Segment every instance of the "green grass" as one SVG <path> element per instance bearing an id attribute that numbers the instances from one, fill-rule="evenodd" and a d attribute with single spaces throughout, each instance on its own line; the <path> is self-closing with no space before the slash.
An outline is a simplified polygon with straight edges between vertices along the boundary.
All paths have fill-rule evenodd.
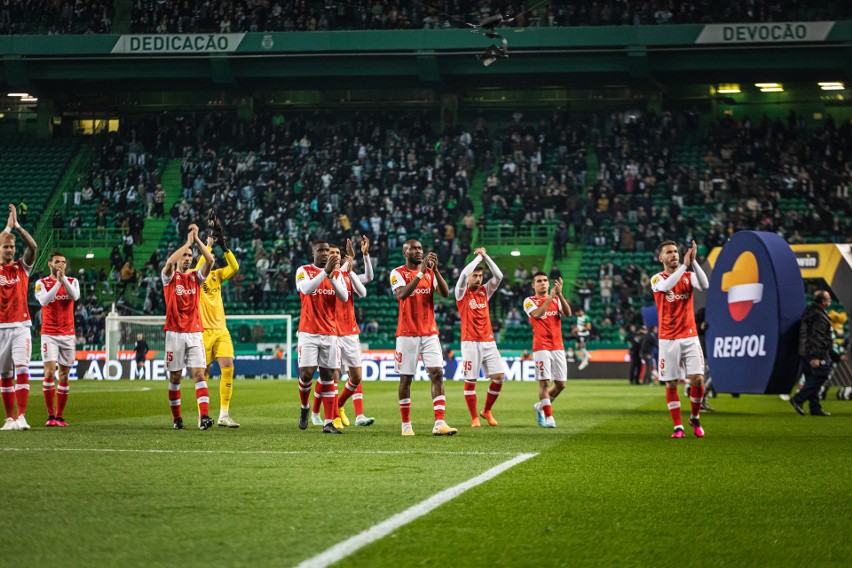
<path id="1" fill-rule="evenodd" d="M 28 415 L 33 431 L 1 433 L 0 459 L 7 478 L 0 532 L 5 566 L 292 566 L 446 488 L 471 478 L 523 452 L 540 453 L 342 561 L 340 566 L 542 566 L 611 565 L 846 566 L 852 554 L 852 482 L 852 403 L 826 401 L 831 418 L 801 417 L 775 396 L 723 397 L 711 401 L 717 412 L 703 416 L 707 437 L 669 440 L 670 422 L 660 387 L 629 387 L 625 381 L 572 381 L 554 407 L 558 428 L 550 431 L 536 427 L 531 406 L 537 396 L 534 383 L 507 383 L 495 409 L 500 427 L 471 430 L 459 383 L 448 384 L 448 422 L 461 430 L 455 438 L 432 438 L 428 384 L 416 383 L 412 397 L 415 438 L 400 438 L 395 383 L 366 384 L 365 404 L 378 423 L 371 428 L 348 428 L 343 436 L 323 436 L 315 426 L 303 433 L 296 428 L 296 382 L 236 381 L 232 413 L 244 426 L 237 430 L 197 431 L 192 384 L 183 383 L 184 416 L 191 428 L 179 433 L 171 430 L 165 383 L 72 383 L 67 429 L 43 429 L 44 409 L 38 388 L 33 388 Z M 210 383 L 215 405 L 218 382 Z M 478 387 L 481 406 L 486 385 Z"/>

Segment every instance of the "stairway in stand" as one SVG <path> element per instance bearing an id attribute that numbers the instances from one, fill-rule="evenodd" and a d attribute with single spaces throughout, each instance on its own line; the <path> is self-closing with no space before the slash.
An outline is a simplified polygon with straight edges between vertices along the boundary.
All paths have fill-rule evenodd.
<path id="1" fill-rule="evenodd" d="M 162 236 L 170 226 L 170 217 L 169 212 L 174 204 L 180 200 L 182 195 L 181 164 L 180 160 L 171 160 L 164 169 L 161 182 L 166 195 L 164 206 L 165 216 L 161 219 L 153 217 L 146 218 L 143 233 L 143 244 L 134 247 L 134 265 L 138 271 L 142 269 L 151 255 L 160 245 Z M 162 250 L 163 260 L 167 251 Z"/>

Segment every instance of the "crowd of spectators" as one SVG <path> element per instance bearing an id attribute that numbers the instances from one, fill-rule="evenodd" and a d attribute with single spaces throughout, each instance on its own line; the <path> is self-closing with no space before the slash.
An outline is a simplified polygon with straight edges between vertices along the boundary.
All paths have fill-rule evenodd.
<path id="1" fill-rule="evenodd" d="M 500 13 L 516 28 L 534 27 L 652 25 L 706 23 L 796 21 L 842 19 L 852 17 L 852 7 L 844 0 L 648 0 L 563 0 L 517 2 L 501 0 L 438 0 L 427 2 L 408 0 L 356 0 L 347 2 L 299 0 L 126 0 L 131 2 L 129 33 L 219 33 L 326 30 L 427 29 L 447 29 L 477 22 Z M 0 0 L 0 34 L 23 34 L 110 33 L 115 13 L 115 0 Z"/>
<path id="2" fill-rule="evenodd" d="M 785 120 L 717 120 L 701 128 L 697 112 L 586 114 L 578 117 L 559 110 L 525 122 L 522 111 L 514 112 L 507 126 L 491 134 L 484 117 L 439 133 L 435 116 L 420 111 L 356 112 L 344 117 L 325 111 L 264 114 L 246 122 L 229 113 L 160 116 L 134 122 L 106 138 L 92 173 L 66 201 L 69 207 L 96 201 L 109 216 L 107 223 L 125 233 L 111 254 L 111 268 L 94 282 L 116 291 L 120 310 L 159 313 L 163 305 L 158 273 L 169 254 L 182 243 L 190 222 L 204 227 L 209 211 L 218 212 L 243 270 L 225 290 L 226 300 L 256 311 L 295 296 L 293 275 L 297 266 L 311 262 L 311 243 L 319 239 L 337 243 L 368 236 L 377 273 L 371 294 L 387 295 L 387 269 L 401 262 L 400 244 L 413 235 L 438 254 L 451 281 L 469 254 L 473 229 L 502 221 L 515 227 L 552 223 L 557 241 L 555 257 L 558 263 L 563 245 L 572 239 L 587 248 L 585 258 L 601 258 L 595 275 L 572 283 L 573 302 L 595 316 L 582 322 L 591 339 L 627 336 L 641 321 L 639 307 L 650 303 L 649 279 L 658 268 L 652 249 L 661 240 L 697 241 L 707 250 L 720 245 L 733 231 L 747 229 L 773 230 L 794 243 L 807 236 L 842 242 L 852 237 L 850 204 L 852 132 L 848 124 L 836 125 L 829 117 L 815 129 L 792 112 Z M 528 325 L 516 306 L 528 292 L 530 275 L 539 267 L 518 267 L 492 299 L 497 331 Z M 133 265 L 133 245 L 140 241 L 143 221 L 150 216 L 168 217 L 173 230 L 141 268 Z M 181 160 L 181 198 L 166 212 L 157 159 Z M 467 190 L 477 166 L 488 171 L 482 198 L 485 215 L 477 221 Z M 437 307 L 438 326 L 446 336 L 458 328 L 458 312 L 451 303 Z M 359 323 L 373 331 L 384 325 L 359 311 Z M 611 262 L 611 252 L 642 253 L 628 262 Z M 587 173 L 587 149 L 597 154 L 598 170 Z M 142 303 L 132 306 L 122 296 L 130 286 Z M 543 267 L 554 278 L 561 276 L 558 266 Z M 698 162 L 686 159 L 690 152 L 699 154 Z"/>
<path id="3" fill-rule="evenodd" d="M 102 34 L 110 32 L 115 12 L 115 0 L 0 0 L 0 34 L 18 35 L 29 34 Z"/>
<path id="4" fill-rule="evenodd" d="M 428 2 L 397 0 L 356 0 L 351 2 L 287 0 L 134 0 L 131 33 L 246 32 L 403 29 L 447 29 L 477 22 L 500 13 L 516 28 L 538 27 L 677 24 L 723 22 L 759 22 L 801 20 L 837 19 L 852 15 L 849 5 L 841 0 L 810 2 L 802 0 L 653 0 L 640 2 L 628 0 L 564 0 L 516 2 L 497 0 L 439 0 Z"/>

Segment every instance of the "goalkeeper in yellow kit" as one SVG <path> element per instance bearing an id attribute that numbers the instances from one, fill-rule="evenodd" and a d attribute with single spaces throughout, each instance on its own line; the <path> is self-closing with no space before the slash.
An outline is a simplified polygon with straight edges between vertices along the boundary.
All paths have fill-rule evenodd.
<path id="1" fill-rule="evenodd" d="M 203 327 L 203 341 L 206 353 L 208 379 L 211 363 L 215 357 L 221 372 L 220 389 L 220 412 L 218 422 L 219 427 L 239 428 L 239 424 L 230 416 L 229 410 L 233 389 L 234 363 L 234 349 L 230 334 L 227 328 L 221 290 L 225 282 L 238 272 L 239 266 L 236 258 L 227 245 L 227 239 L 221 225 L 212 213 L 208 225 L 211 229 L 211 235 L 207 239 L 208 249 L 212 251 L 214 243 L 218 244 L 223 252 L 227 267 L 212 270 L 202 286 L 199 302 Z M 200 256 L 196 270 L 202 266 L 205 261 L 204 257 Z"/>

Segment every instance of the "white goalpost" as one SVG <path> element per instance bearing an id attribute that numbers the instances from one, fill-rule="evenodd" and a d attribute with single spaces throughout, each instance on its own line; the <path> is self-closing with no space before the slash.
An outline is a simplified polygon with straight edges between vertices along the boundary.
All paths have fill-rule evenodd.
<path id="1" fill-rule="evenodd" d="M 235 377 L 252 378 L 292 378 L 293 345 L 292 340 L 293 320 L 290 314 L 243 314 L 226 316 L 226 322 L 235 348 Z M 123 316 L 112 311 L 106 316 L 105 329 L 105 353 L 107 361 L 134 360 L 137 336 L 141 334 L 149 349 L 156 352 L 155 358 L 162 359 L 165 346 L 165 316 Z"/>

